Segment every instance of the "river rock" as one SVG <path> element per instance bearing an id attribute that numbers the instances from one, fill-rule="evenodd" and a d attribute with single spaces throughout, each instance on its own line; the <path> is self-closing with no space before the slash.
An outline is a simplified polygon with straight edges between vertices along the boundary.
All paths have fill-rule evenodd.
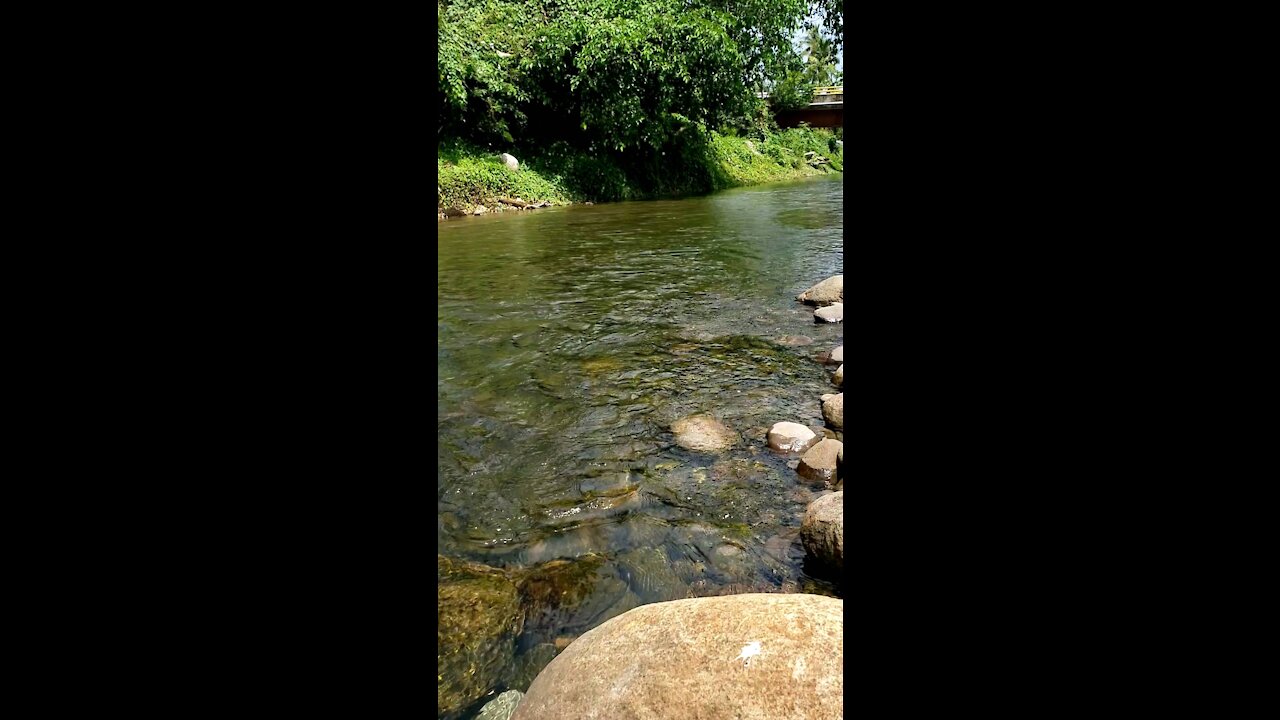
<path id="1" fill-rule="evenodd" d="M 814 342 L 813 338 L 807 336 L 785 335 L 774 340 L 780 345 L 787 346 L 803 346 L 812 344 Z"/>
<path id="2" fill-rule="evenodd" d="M 843 303 L 833 303 L 835 304 L 820 308 L 814 312 L 815 322 L 839 323 L 843 321 Z"/>
<path id="3" fill-rule="evenodd" d="M 508 685 L 522 692 L 526 691 L 535 678 L 558 653 L 556 646 L 552 643 L 542 643 L 535 645 L 517 659 L 514 674 Z"/>
<path id="4" fill-rule="evenodd" d="M 819 498 L 808 506 L 801 527 L 801 538 L 807 554 L 821 567 L 837 571 L 843 571 L 843 491 L 838 491 Z"/>
<path id="5" fill-rule="evenodd" d="M 841 345 L 832 350 L 829 357 L 829 361 L 833 364 L 840 363 L 838 364 L 843 364 L 843 345 Z"/>
<path id="6" fill-rule="evenodd" d="M 834 383 L 838 386 L 843 387 L 843 364 L 841 364 L 833 375 L 833 379 Z"/>
<path id="7" fill-rule="evenodd" d="M 838 455 L 843 446 L 842 442 L 834 439 L 823 439 L 807 451 L 802 457 L 796 472 L 801 476 L 816 481 L 833 482 L 836 478 Z"/>
<path id="8" fill-rule="evenodd" d="M 839 393 L 824 400 L 822 408 L 823 416 L 831 425 L 838 429 L 843 429 L 843 393 Z"/>
<path id="9" fill-rule="evenodd" d="M 684 597 L 687 587 L 674 571 L 665 551 L 659 547 L 647 547 L 629 550 L 618 555 L 617 562 L 623 578 L 632 590 L 644 601 L 657 601 L 670 600 Z"/>
<path id="10" fill-rule="evenodd" d="M 478 216 L 483 214 L 487 212 L 487 208 L 482 205 L 478 205 L 475 209 L 472 214 Z"/>
<path id="11" fill-rule="evenodd" d="M 700 720 L 713 718 L 815 720 L 843 717 L 843 600 L 815 595 L 751 593 L 648 604 L 625 613 L 582 635 L 549 664 L 533 683 L 511 720 L 585 720 L 589 718 L 628 718 L 636 720 Z"/>
<path id="12" fill-rule="evenodd" d="M 451 718 L 497 686 L 513 660 L 516 637 L 521 633 L 523 626 L 519 595 L 515 586 L 504 571 L 477 563 L 456 561 L 438 554 L 438 717 Z"/>
<path id="13" fill-rule="evenodd" d="M 466 215 L 466 212 L 456 207 L 449 207 L 442 212 L 448 217 L 461 217 Z"/>
<path id="14" fill-rule="evenodd" d="M 515 157 L 506 153 L 502 153 L 500 158 L 506 167 L 511 170 L 518 170 L 519 164 Z"/>
<path id="15" fill-rule="evenodd" d="M 805 426 L 794 422 L 780 422 L 774 424 L 767 433 L 768 446 L 772 449 L 784 452 L 803 452 L 817 443 L 821 439 L 812 430 Z"/>
<path id="16" fill-rule="evenodd" d="M 676 443 L 682 447 L 699 452 L 715 452 L 729 448 L 736 442 L 736 436 L 729 428 L 712 416 L 703 414 L 690 416 L 676 421 L 671 427 Z"/>
<path id="17" fill-rule="evenodd" d="M 843 303 L 843 274 L 834 276 L 822 281 L 797 295 L 796 299 L 810 305 L 826 306 L 835 303 Z"/>
<path id="18" fill-rule="evenodd" d="M 515 711 L 523 696 L 519 690 L 510 690 L 499 695 L 493 700 L 485 704 L 475 720 L 508 720 Z"/>

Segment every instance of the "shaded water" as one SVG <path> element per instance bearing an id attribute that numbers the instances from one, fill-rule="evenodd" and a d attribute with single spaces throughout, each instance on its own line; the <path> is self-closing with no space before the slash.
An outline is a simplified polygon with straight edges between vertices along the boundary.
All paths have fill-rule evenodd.
<path id="1" fill-rule="evenodd" d="M 798 477 L 787 461 L 764 445 L 767 427 L 784 420 L 822 428 L 820 394 L 838 391 L 814 356 L 843 343 L 843 325 L 816 325 L 794 295 L 843 268 L 843 179 L 837 175 L 807 181 L 734 190 L 700 198 L 549 209 L 440 222 L 438 228 L 438 535 L 440 554 L 529 574 L 521 588 L 530 597 L 563 594 L 573 600 L 530 605 L 517 646 L 518 654 L 541 653 L 636 605 L 668 599 L 733 592 L 772 591 L 838 594 L 839 588 L 806 574 L 797 530 L 806 505 L 826 489 Z M 670 423 L 692 413 L 712 413 L 741 436 L 736 447 L 719 454 L 692 453 L 673 444 Z M 525 690 L 528 680 L 511 669 L 504 685 Z M 800 334 L 815 340 L 797 347 L 777 339 Z"/>

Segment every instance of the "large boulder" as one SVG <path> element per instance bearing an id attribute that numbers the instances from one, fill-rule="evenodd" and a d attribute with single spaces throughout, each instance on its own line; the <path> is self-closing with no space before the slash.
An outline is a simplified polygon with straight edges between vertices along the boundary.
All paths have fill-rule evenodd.
<path id="1" fill-rule="evenodd" d="M 774 424 L 767 432 L 767 443 L 771 449 L 783 452 L 803 452 L 818 442 L 821 438 L 809 428 L 801 424 L 790 422 L 780 422 Z"/>
<path id="2" fill-rule="evenodd" d="M 843 321 L 843 303 L 835 303 L 814 311 L 815 322 L 838 323 Z"/>
<path id="3" fill-rule="evenodd" d="M 843 301 L 843 274 L 833 276 L 822 281 L 799 294 L 795 297 L 804 303 L 813 305 L 824 306 Z"/>
<path id="4" fill-rule="evenodd" d="M 812 447 L 803 455 L 796 471 L 800 476 L 811 480 L 832 483 L 836 480 L 838 465 L 838 455 L 844 445 L 841 441 L 827 438 L 822 440 Z"/>
<path id="5" fill-rule="evenodd" d="M 582 635 L 544 669 L 532 684 L 511 720 L 579 720 L 613 718 L 633 720 L 707 720 L 732 717 L 741 720 L 826 720 L 843 717 L 843 600 L 816 595 L 761 593 L 687 599 L 640 606 Z"/>
<path id="6" fill-rule="evenodd" d="M 515 641 L 524 627 L 518 590 L 504 571 L 481 564 L 454 560 L 438 555 L 438 717 L 451 718 L 496 687 L 505 676 L 514 658 Z"/>
<path id="7" fill-rule="evenodd" d="M 807 554 L 819 567 L 830 570 L 843 571 L 843 490 L 818 498 L 808 506 L 801 525 L 801 539 Z"/>
<path id="8" fill-rule="evenodd" d="M 519 166 L 517 159 L 513 156 L 506 153 L 501 153 L 500 158 L 505 166 L 506 167 L 511 170 L 517 170 Z"/>
<path id="9" fill-rule="evenodd" d="M 843 430 L 843 393 L 839 393 L 826 398 L 823 402 L 822 409 L 824 419 L 834 427 Z"/>
<path id="10" fill-rule="evenodd" d="M 676 421 L 671 427 L 676 443 L 684 448 L 700 452 L 715 452 L 727 449 L 736 443 L 737 435 L 722 423 L 709 415 L 693 415 Z"/>

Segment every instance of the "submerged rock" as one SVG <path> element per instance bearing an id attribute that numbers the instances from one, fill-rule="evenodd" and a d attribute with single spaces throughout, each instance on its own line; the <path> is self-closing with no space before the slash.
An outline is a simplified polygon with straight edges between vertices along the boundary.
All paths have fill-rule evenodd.
<path id="1" fill-rule="evenodd" d="M 730 448 L 736 441 L 736 435 L 727 427 L 712 416 L 703 414 L 690 416 L 676 421 L 671 427 L 676 443 L 684 448 L 700 452 L 713 452 Z"/>
<path id="2" fill-rule="evenodd" d="M 794 422 L 780 422 L 774 424 L 768 431 L 767 438 L 768 446 L 772 449 L 784 452 L 803 452 L 817 443 L 821 439 L 812 430 L 805 426 Z"/>
<path id="3" fill-rule="evenodd" d="M 515 639 L 522 632 L 523 622 L 517 589 L 504 571 L 481 564 L 453 560 L 438 554 L 438 717 L 451 717 L 496 687 L 500 679 L 505 676 L 514 656 Z"/>
<path id="4" fill-rule="evenodd" d="M 525 637 L 522 642 L 554 642 L 558 635 L 579 633 L 640 604 L 640 600 L 601 555 L 589 555 L 571 560 L 555 560 L 532 569 L 517 583 L 526 606 Z"/>
<path id="5" fill-rule="evenodd" d="M 839 323 L 843 321 L 843 303 L 836 303 L 825 307 L 820 308 L 814 312 L 815 322 Z"/>
<path id="6" fill-rule="evenodd" d="M 654 547 L 629 550 L 618 555 L 617 563 L 624 579 L 632 590 L 644 601 L 664 601 L 684 597 L 688 587 L 681 581 L 663 549 Z"/>
<path id="7" fill-rule="evenodd" d="M 839 393 L 824 399 L 822 410 L 824 418 L 833 426 L 838 429 L 843 429 L 843 393 Z"/>
<path id="8" fill-rule="evenodd" d="M 802 522 L 801 531 L 801 538 L 807 554 L 819 567 L 838 572 L 843 571 L 843 490 L 819 498 L 809 505 Z"/>
<path id="9" fill-rule="evenodd" d="M 499 695 L 495 699 L 484 705 L 480 713 L 476 716 L 476 720 L 509 720 L 523 697 L 523 693 L 518 690 L 510 690 Z"/>
<path id="10" fill-rule="evenodd" d="M 836 478 L 838 463 L 838 455 L 843 446 L 843 442 L 832 439 L 824 439 L 807 451 L 801 459 L 797 472 L 801 476 L 811 480 L 827 482 L 833 482 Z"/>
<path id="11" fill-rule="evenodd" d="M 796 299 L 807 304 L 825 306 L 843 302 L 843 274 L 833 276 L 822 281 L 797 295 Z"/>
<path id="12" fill-rule="evenodd" d="M 804 346 L 812 344 L 814 342 L 813 338 L 807 336 L 786 335 L 778 337 L 775 342 L 784 346 Z"/>
<path id="13" fill-rule="evenodd" d="M 535 678 L 558 653 L 557 647 L 552 643 L 541 643 L 534 646 L 522 655 L 517 658 L 515 670 L 509 685 L 522 692 L 526 691 Z"/>
<path id="14" fill-rule="evenodd" d="M 843 601 L 834 598 L 800 594 L 741 594 L 722 597 L 706 597 L 643 605 L 582 635 L 541 672 L 516 710 L 513 720 L 539 720 L 604 717 L 655 720 L 702 718 L 825 720 L 843 716 Z"/>

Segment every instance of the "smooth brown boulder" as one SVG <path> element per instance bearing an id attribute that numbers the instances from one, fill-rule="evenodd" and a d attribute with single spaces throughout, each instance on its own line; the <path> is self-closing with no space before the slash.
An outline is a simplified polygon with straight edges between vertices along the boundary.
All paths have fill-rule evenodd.
<path id="1" fill-rule="evenodd" d="M 843 490 L 818 498 L 808 506 L 801 527 L 801 538 L 807 554 L 823 568 L 838 571 L 843 571 Z"/>
<path id="2" fill-rule="evenodd" d="M 791 422 L 780 422 L 774 424 L 767 433 L 767 443 L 770 448 L 783 452 L 803 452 L 819 441 L 820 437 L 806 426 Z"/>
<path id="3" fill-rule="evenodd" d="M 824 419 L 833 426 L 839 429 L 843 429 L 843 393 L 839 393 L 828 398 L 823 401 L 822 410 Z"/>
<path id="4" fill-rule="evenodd" d="M 714 452 L 726 449 L 736 442 L 736 434 L 715 418 L 708 415 L 694 415 L 675 421 L 671 427 L 677 444 L 684 448 L 700 452 Z"/>
<path id="5" fill-rule="evenodd" d="M 816 595 L 755 593 L 671 601 L 640 606 L 582 635 L 544 669 L 530 687 L 511 720 L 779 720 L 830 720 L 843 717 L 843 600 Z"/>
<path id="6" fill-rule="evenodd" d="M 796 296 L 796 299 L 807 304 L 823 306 L 843 301 L 843 274 L 830 277 L 809 288 Z"/>
<path id="7" fill-rule="evenodd" d="M 841 364 L 835 372 L 833 378 L 834 383 L 838 386 L 843 387 L 843 364 Z"/>
<path id="8" fill-rule="evenodd" d="M 843 446 L 843 442 L 833 439 L 823 439 L 804 454 L 796 471 L 800 476 L 816 481 L 833 482 L 836 477 L 838 462 L 838 455 Z"/>

